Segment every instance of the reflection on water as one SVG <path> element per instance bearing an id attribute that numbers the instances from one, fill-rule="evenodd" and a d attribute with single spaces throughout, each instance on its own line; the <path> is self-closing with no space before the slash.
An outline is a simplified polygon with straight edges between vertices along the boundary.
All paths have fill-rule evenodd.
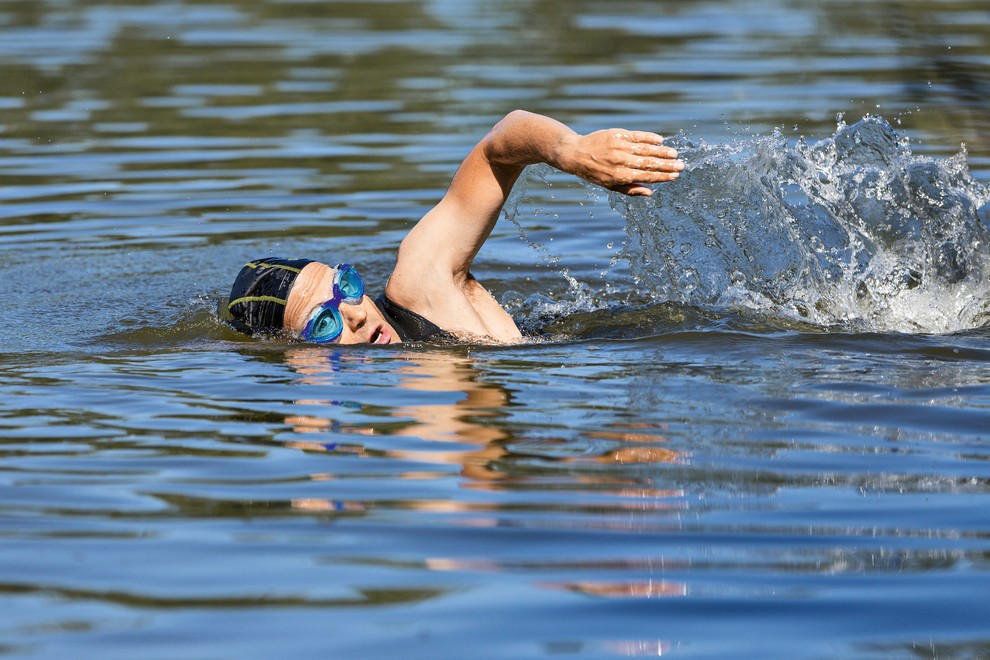
<path id="1" fill-rule="evenodd" d="M 357 2 L 258 0 L 8 0 L 0 2 L 0 265 L 5 300 L 0 327 L 0 654 L 43 658 L 224 657 L 532 657 L 560 656 L 981 657 L 990 655 L 987 602 L 990 387 L 985 321 L 986 191 L 990 169 L 990 20 L 984 0 L 874 2 L 779 0 L 664 3 L 641 0 L 417 0 Z M 246 340 L 216 321 L 215 307 L 240 263 L 268 251 L 356 263 L 372 290 L 383 285 L 402 235 L 443 192 L 457 163 L 494 121 L 517 106 L 554 115 L 585 131 L 615 125 L 659 131 L 689 155 L 690 175 L 629 207 L 553 172 L 535 172 L 513 203 L 514 221 L 497 226 L 474 271 L 541 336 L 516 347 L 320 347 Z"/>
<path id="2" fill-rule="evenodd" d="M 213 628 L 229 630 L 239 618 L 259 627 L 290 626 L 290 615 L 323 623 L 322 611 L 333 610 L 332 627 L 375 656 L 409 637 L 406 627 L 374 635 L 360 621 L 394 620 L 448 640 L 468 638 L 504 649 L 507 626 L 515 637 L 596 654 L 699 645 L 714 625 L 721 643 L 746 638 L 748 648 L 768 649 L 806 639 L 823 616 L 839 628 L 904 590 L 936 585 L 950 596 L 919 601 L 908 621 L 946 609 L 954 624 L 978 628 L 984 612 L 970 600 L 975 567 L 986 566 L 982 502 L 990 482 L 982 438 L 988 394 L 981 339 L 954 338 L 937 348 L 926 338 L 768 336 L 713 332 L 668 334 L 660 342 L 566 343 L 500 348 L 350 350 L 344 347 L 252 346 L 230 351 L 130 352 L 43 365 L 9 359 L 8 411 L 3 423 L 4 537 L 0 558 L 9 568 L 1 587 L 21 607 L 44 607 L 100 631 L 113 620 L 148 631 L 196 628 L 181 613 L 191 608 L 206 612 Z M 733 627 L 740 606 L 763 621 L 778 617 L 775 642 L 754 640 Z M 869 639 L 915 639 L 909 630 L 888 623 L 888 634 Z M 864 581 L 877 585 L 872 600 L 855 596 Z M 532 627 L 537 619 L 556 631 L 551 640 Z M 59 638 L 45 633 L 46 644 L 60 649 Z M 40 637 L 19 628 L 19 639 Z"/>
<path id="3" fill-rule="evenodd" d="M 393 386 L 402 390 L 401 404 L 381 411 L 389 418 L 350 423 L 320 416 L 321 410 L 328 406 L 348 406 L 347 402 L 312 400 L 296 400 L 301 410 L 314 412 L 286 417 L 286 423 L 304 439 L 287 441 L 285 446 L 310 451 L 341 452 L 367 458 L 386 458 L 413 463 L 459 465 L 462 475 L 483 482 L 503 477 L 490 466 L 506 454 L 505 445 L 512 438 L 498 426 L 499 409 L 511 403 L 509 393 L 495 384 L 480 383 L 468 357 L 423 351 L 407 355 L 393 371 L 396 380 Z M 333 382 L 335 376 L 346 380 L 349 359 L 340 360 L 323 348 L 299 348 L 286 351 L 286 363 L 299 374 L 303 383 L 314 384 Z M 396 437 L 425 441 L 423 448 L 417 448 L 420 443 L 411 443 L 408 448 L 376 450 L 373 440 L 336 442 L 336 438 L 352 434 L 362 436 L 388 435 L 391 442 Z M 417 404 L 417 393 L 435 393 L 454 400 L 437 404 L 432 397 Z M 432 477 L 430 472 L 411 472 L 401 477 L 412 479 Z M 436 442 L 452 444 L 459 448 L 445 449 Z"/>
<path id="4" fill-rule="evenodd" d="M 514 437 L 503 421 L 508 415 L 503 409 L 513 404 L 509 390 L 484 377 L 469 354 L 426 351 L 409 352 L 391 371 L 401 404 L 381 409 L 386 418 L 347 422 L 346 409 L 361 410 L 356 402 L 319 400 L 295 400 L 295 406 L 304 413 L 287 416 L 285 422 L 300 438 L 285 440 L 285 446 L 306 451 L 328 452 L 371 459 L 388 459 L 416 464 L 460 466 L 460 475 L 470 480 L 467 488 L 518 488 L 531 479 L 514 475 L 508 466 L 534 459 L 570 465 L 668 463 L 680 462 L 687 457 L 681 452 L 659 446 L 666 438 L 650 433 L 652 425 L 639 423 L 612 424 L 586 433 L 587 439 L 608 441 L 612 448 L 595 455 L 574 456 L 517 452 L 512 448 L 528 446 L 525 438 Z M 290 348 L 285 354 L 286 364 L 299 374 L 301 383 L 323 386 L 348 377 L 348 368 L 353 361 L 369 359 L 319 347 Z M 461 505 L 449 502 L 421 502 L 415 508 L 449 511 L 461 509 Z M 398 438 L 412 439 L 405 447 L 388 449 L 375 447 L 374 436 L 387 436 L 387 444 L 394 447 Z M 616 487 L 622 483 L 610 478 L 598 479 L 587 474 L 578 480 L 584 485 L 601 484 Z M 435 479 L 437 472 L 412 471 L 399 476 L 405 479 Z M 631 489 L 622 493 L 644 496 L 676 496 L 676 493 Z M 540 445 L 565 444 L 565 440 L 540 438 Z M 324 506 L 306 501 L 304 507 Z M 313 479 L 327 479 L 329 475 L 314 475 Z M 325 416 L 327 409 L 335 412 L 333 418 Z M 344 408 L 342 420 L 335 411 Z M 436 394 L 445 399 L 437 403 Z M 444 448 L 452 443 L 457 449 Z"/>

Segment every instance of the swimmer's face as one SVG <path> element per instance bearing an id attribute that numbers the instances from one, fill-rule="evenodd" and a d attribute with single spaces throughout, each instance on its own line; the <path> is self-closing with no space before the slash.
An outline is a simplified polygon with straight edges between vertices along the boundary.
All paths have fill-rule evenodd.
<path id="1" fill-rule="evenodd" d="M 333 287 L 336 270 L 328 265 L 317 262 L 308 263 L 299 273 L 287 297 L 283 327 L 294 336 L 299 336 L 318 307 L 333 297 Z M 344 325 L 338 344 L 372 343 L 383 344 L 392 343 L 401 343 L 398 334 L 392 326 L 388 324 L 372 300 L 364 295 L 358 303 L 343 302 L 338 306 Z"/>

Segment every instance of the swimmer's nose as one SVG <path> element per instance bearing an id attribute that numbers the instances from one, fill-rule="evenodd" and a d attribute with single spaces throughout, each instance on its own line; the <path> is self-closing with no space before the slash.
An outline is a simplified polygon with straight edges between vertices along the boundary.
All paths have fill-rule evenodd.
<path id="1" fill-rule="evenodd" d="M 360 329 L 368 320 L 368 314 L 364 307 L 363 300 L 358 303 L 343 303 L 339 308 L 349 328 L 353 331 Z"/>

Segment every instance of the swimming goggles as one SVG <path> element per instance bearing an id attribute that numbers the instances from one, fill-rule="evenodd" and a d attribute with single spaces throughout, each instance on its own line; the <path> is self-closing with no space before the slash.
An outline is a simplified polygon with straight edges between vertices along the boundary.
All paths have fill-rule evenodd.
<path id="1" fill-rule="evenodd" d="M 339 309 L 340 303 L 356 304 L 360 302 L 364 295 L 364 284 L 362 279 L 355 268 L 348 264 L 341 264 L 336 267 L 336 273 L 333 283 L 333 294 L 331 298 L 323 303 L 315 310 L 301 333 L 302 340 L 320 344 L 333 343 L 339 339 L 344 328 L 344 320 Z"/>

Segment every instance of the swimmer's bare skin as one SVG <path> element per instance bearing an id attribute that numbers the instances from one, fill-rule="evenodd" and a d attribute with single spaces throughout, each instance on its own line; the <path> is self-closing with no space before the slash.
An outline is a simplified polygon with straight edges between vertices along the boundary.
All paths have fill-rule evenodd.
<path id="1" fill-rule="evenodd" d="M 504 343 L 522 336 L 511 317 L 469 272 L 473 260 L 490 233 L 515 182 L 526 165 L 545 163 L 609 189 L 631 195 L 651 196 L 652 190 L 644 184 L 673 181 L 685 167 L 674 149 L 662 146 L 663 138 L 655 133 L 612 129 L 581 135 L 554 119 L 518 110 L 504 117 L 472 150 L 461 165 L 443 199 L 420 220 L 403 241 L 385 292 L 393 301 L 416 312 L 455 334 L 485 337 Z"/>
<path id="2" fill-rule="evenodd" d="M 417 313 L 455 335 L 506 343 L 522 337 L 512 318 L 469 272 L 474 258 L 490 234 L 516 180 L 527 165 L 545 163 L 609 189 L 630 195 L 651 196 L 652 190 L 645 185 L 674 180 L 685 167 L 674 149 L 662 146 L 663 138 L 655 133 L 612 129 L 581 135 L 552 118 L 518 110 L 507 115 L 472 149 L 457 171 L 443 199 L 417 223 L 402 242 L 385 292 L 393 302 Z M 332 295 L 333 270 L 324 264 L 312 263 L 302 269 L 288 297 L 283 327 L 298 335 L 317 306 Z M 345 324 L 339 343 L 398 343 L 398 335 L 367 295 L 359 304 L 341 304 L 339 309 Z"/>

